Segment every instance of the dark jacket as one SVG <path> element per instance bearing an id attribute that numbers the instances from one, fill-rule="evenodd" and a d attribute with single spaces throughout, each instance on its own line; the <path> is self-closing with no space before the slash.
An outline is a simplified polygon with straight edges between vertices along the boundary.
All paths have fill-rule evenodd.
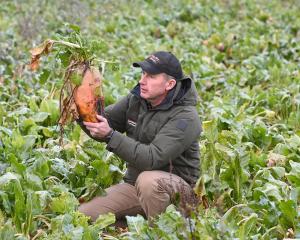
<path id="1" fill-rule="evenodd" d="M 197 93 L 193 81 L 187 78 L 177 83 L 175 88 L 169 92 L 166 98 L 161 104 L 153 108 L 150 107 L 145 100 L 140 97 L 140 88 L 139 84 L 125 97 L 116 103 L 107 107 L 105 110 L 106 116 L 111 127 L 116 130 L 107 145 L 107 149 L 114 153 L 127 162 L 127 171 L 124 180 L 130 184 L 134 184 L 138 176 L 142 171 L 151 170 L 161 170 L 173 173 L 181 177 L 190 184 L 194 184 L 199 176 L 200 159 L 198 138 L 201 132 L 201 123 L 196 109 L 197 97 Z"/>

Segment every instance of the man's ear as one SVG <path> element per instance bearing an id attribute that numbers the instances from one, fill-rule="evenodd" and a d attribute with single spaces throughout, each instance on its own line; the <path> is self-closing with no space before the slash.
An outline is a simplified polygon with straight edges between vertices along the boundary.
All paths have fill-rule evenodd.
<path id="1" fill-rule="evenodd" d="M 174 79 L 170 79 L 167 84 L 166 89 L 168 91 L 174 88 L 176 84 L 176 80 Z"/>

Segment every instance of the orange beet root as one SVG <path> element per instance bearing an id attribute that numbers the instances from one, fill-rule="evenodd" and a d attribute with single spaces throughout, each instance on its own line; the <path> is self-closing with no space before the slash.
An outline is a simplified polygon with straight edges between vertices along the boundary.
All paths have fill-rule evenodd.
<path id="1" fill-rule="evenodd" d="M 83 121 L 90 122 L 98 122 L 97 117 L 96 119 L 97 109 L 97 101 L 100 99 L 98 98 L 102 95 L 98 92 L 101 88 L 101 76 L 98 70 L 94 68 L 87 68 L 87 70 L 85 71 L 81 85 L 76 88 L 74 92 L 74 100 L 77 107 L 78 112 Z"/>

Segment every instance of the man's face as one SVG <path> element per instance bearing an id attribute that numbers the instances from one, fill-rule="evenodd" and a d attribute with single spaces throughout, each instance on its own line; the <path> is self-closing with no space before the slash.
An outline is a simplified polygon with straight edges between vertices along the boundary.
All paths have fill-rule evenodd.
<path id="1" fill-rule="evenodd" d="M 143 71 L 142 74 L 140 81 L 139 80 L 140 86 L 140 93 L 141 97 L 150 102 L 152 106 L 156 106 L 160 104 L 166 96 L 169 90 L 170 90 L 175 86 L 176 82 L 174 79 L 168 79 L 168 77 L 163 73 L 153 75 Z"/>

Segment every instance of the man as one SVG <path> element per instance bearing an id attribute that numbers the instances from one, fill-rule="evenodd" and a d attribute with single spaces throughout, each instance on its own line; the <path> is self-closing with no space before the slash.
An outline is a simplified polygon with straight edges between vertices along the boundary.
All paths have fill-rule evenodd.
<path id="1" fill-rule="evenodd" d="M 197 92 L 193 82 L 189 77 L 184 77 L 180 62 L 172 53 L 162 51 L 154 53 L 142 62 L 133 63 L 133 66 L 142 68 L 142 75 L 140 81 L 129 94 L 118 102 L 105 108 L 106 118 L 97 114 L 99 122 L 95 123 L 84 122 L 83 129 L 94 139 L 107 142 L 107 150 L 112 152 L 127 162 L 127 171 L 124 178 L 124 182 L 106 189 L 107 195 L 96 197 L 89 202 L 81 204 L 79 211 L 91 217 L 95 221 L 99 215 L 111 212 L 115 214 L 117 219 L 121 219 L 128 215 L 135 215 L 140 214 L 145 216 L 149 219 L 164 211 L 169 204 L 174 193 L 181 192 L 187 194 L 192 194 L 192 186 L 199 177 L 199 147 L 198 140 L 201 130 L 201 123 L 195 106 L 197 102 Z"/>

